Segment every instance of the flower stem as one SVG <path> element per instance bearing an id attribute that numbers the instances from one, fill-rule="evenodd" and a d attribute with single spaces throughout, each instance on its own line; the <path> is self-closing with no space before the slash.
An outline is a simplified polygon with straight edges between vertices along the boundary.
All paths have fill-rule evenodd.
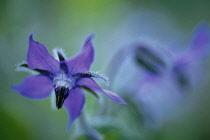
<path id="1" fill-rule="evenodd" d="M 82 129 L 88 136 L 88 140 L 102 140 L 102 138 L 99 133 L 90 126 L 85 115 L 85 112 L 84 112 L 80 115 L 79 119 L 80 125 Z"/>

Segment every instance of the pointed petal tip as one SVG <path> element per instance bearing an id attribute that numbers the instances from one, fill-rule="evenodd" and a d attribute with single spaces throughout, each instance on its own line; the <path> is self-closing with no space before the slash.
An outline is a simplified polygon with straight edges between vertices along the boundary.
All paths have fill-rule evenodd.
<path id="1" fill-rule="evenodd" d="M 192 38 L 191 45 L 192 47 L 190 48 L 193 48 L 192 51 L 197 54 L 198 54 L 199 51 L 200 53 L 205 51 L 206 48 L 208 48 L 210 41 L 210 34 L 208 24 L 204 22 L 200 22 L 202 23 L 198 24 L 194 30 L 193 36 Z"/>
<path id="2" fill-rule="evenodd" d="M 208 23 L 204 21 L 200 22 L 197 26 L 197 28 L 203 28 L 208 29 Z"/>
<path id="3" fill-rule="evenodd" d="M 87 39 L 91 40 L 95 37 L 95 33 L 90 34 L 87 38 Z"/>
<path id="4" fill-rule="evenodd" d="M 12 85 L 11 87 L 10 85 L 10 89 L 14 90 L 15 92 L 16 90 L 17 85 L 16 87 L 16 85 Z"/>
<path id="5" fill-rule="evenodd" d="M 33 35 L 37 32 L 32 32 L 29 36 L 29 40 L 33 40 Z"/>
<path id="6" fill-rule="evenodd" d="M 70 131 L 71 127 L 72 127 L 72 123 L 68 123 L 66 127 L 66 131 Z"/>
<path id="7" fill-rule="evenodd" d="M 117 103 L 122 104 L 129 104 L 126 102 L 121 98 L 121 101 L 116 101 Z"/>
<path id="8" fill-rule="evenodd" d="M 72 120 L 71 117 L 69 118 L 68 123 L 67 122 L 66 131 L 69 131 L 72 128 L 73 123 L 76 121 L 76 119 L 80 116 L 81 112 L 79 113 L 79 115 L 75 118 Z M 65 107 L 64 108 L 66 109 Z M 68 114 L 69 115 L 69 114 Z M 68 117 L 69 117 L 69 116 Z"/>
<path id="9" fill-rule="evenodd" d="M 115 93 L 105 89 L 103 89 L 104 93 L 111 99 L 116 102 L 122 104 L 129 104 L 123 100 L 119 95 Z"/>
<path id="10" fill-rule="evenodd" d="M 195 32 L 205 35 L 205 36 L 209 37 L 209 26 L 206 22 L 202 22 L 195 27 Z"/>
<path id="11" fill-rule="evenodd" d="M 129 104 L 123 100 L 123 102 L 119 104 Z"/>
<path id="12" fill-rule="evenodd" d="M 13 85 L 9 87 L 16 92 L 17 92 L 22 95 L 19 90 L 18 87 L 19 89 L 19 85 Z"/>
<path id="13" fill-rule="evenodd" d="M 93 33 L 91 34 L 86 38 L 85 45 L 83 46 L 85 46 L 89 43 L 93 43 L 91 42 L 92 40 L 95 36 L 95 34 Z"/>

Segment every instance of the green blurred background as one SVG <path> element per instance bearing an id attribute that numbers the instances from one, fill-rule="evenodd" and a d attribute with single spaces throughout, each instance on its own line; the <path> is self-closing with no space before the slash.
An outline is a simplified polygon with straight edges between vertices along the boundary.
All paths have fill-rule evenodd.
<path id="1" fill-rule="evenodd" d="M 0 46 L 1 50 L 0 61 L 0 139 L 3 140 L 46 140 L 44 139 L 56 140 L 60 139 L 65 140 L 71 139 L 77 131 L 78 119 L 74 124 L 70 131 L 66 132 L 67 114 L 64 109 L 57 111 L 51 109 L 51 99 L 43 100 L 30 100 L 23 97 L 10 89 L 10 86 L 20 83 L 29 73 L 25 72 L 17 72 L 15 65 L 20 62 L 25 61 L 28 45 L 28 37 L 31 32 L 36 32 L 34 39 L 46 45 L 50 53 L 54 47 L 60 47 L 64 49 L 68 57 L 72 56 L 79 51 L 86 37 L 91 33 L 95 33 L 94 43 L 96 52 L 94 64 L 92 66 L 91 70 L 106 73 L 108 65 L 116 51 L 124 45 L 128 44 L 142 36 L 152 37 L 167 45 L 174 44 L 185 47 L 189 40 L 193 30 L 198 23 L 204 21 L 210 24 L 210 0 L 147 0 L 0 0 Z M 197 93 L 187 99 L 180 110 L 178 115 L 165 124 L 159 129 L 144 129 L 139 126 L 134 128 L 132 125 L 141 125 L 139 116 L 131 102 L 127 106 L 112 103 L 112 106 L 116 106 L 125 111 L 112 114 L 113 119 L 108 120 L 117 124 L 124 127 L 122 128 L 103 126 L 98 125 L 95 127 L 105 139 L 129 139 L 136 140 L 140 139 L 169 140 L 198 140 L 210 138 L 210 89 L 208 85 L 210 82 L 210 77 L 208 73 L 203 77 L 204 84 L 199 88 Z M 86 105 L 84 110 L 92 117 L 89 118 L 90 124 L 94 125 L 95 120 L 96 110 L 100 104 L 95 98 L 86 93 L 87 100 Z M 207 62 L 206 69 L 210 68 L 208 60 L 204 60 Z M 99 117 L 99 122 L 104 120 Z"/>

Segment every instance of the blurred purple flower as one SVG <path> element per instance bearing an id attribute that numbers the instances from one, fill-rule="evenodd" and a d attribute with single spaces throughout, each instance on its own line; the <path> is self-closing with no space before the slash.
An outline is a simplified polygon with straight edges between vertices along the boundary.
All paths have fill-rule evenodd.
<path id="1" fill-rule="evenodd" d="M 138 93 L 137 97 L 141 102 L 141 106 L 146 118 L 147 122 L 159 125 L 169 116 L 175 112 L 175 109 L 183 98 L 185 92 L 190 90 L 192 88 L 191 81 L 192 80 L 189 73 L 192 68 L 192 64 L 194 63 L 204 56 L 209 48 L 209 32 L 206 24 L 200 24 L 196 29 L 190 45 L 187 49 L 177 54 L 171 53 L 175 57 L 170 65 L 167 70 L 166 68 L 163 75 L 157 74 L 148 74 L 142 81 L 141 86 L 137 87 Z M 197 76 L 197 72 L 192 74 Z M 159 69 L 156 65 L 155 69 Z"/>
<path id="2" fill-rule="evenodd" d="M 62 51 L 56 50 L 57 55 L 59 60 L 57 60 L 51 56 L 45 46 L 36 41 L 33 40 L 33 34 L 31 34 L 29 38 L 29 47 L 27 57 L 27 63 L 21 64 L 21 67 L 25 67 L 31 69 L 40 73 L 39 75 L 31 75 L 25 78 L 23 82 L 18 85 L 12 87 L 12 89 L 18 92 L 25 97 L 32 99 L 44 99 L 49 97 L 53 89 L 55 90 L 56 100 L 56 105 L 59 110 L 64 104 L 64 108 L 67 110 L 69 117 L 69 121 L 67 127 L 69 129 L 74 121 L 80 114 L 82 110 L 85 103 L 85 97 L 81 87 L 88 89 L 93 92 L 101 92 L 107 95 L 108 97 L 116 102 L 123 104 L 127 103 L 117 94 L 105 89 L 103 89 L 91 78 L 97 78 L 105 80 L 105 78 L 95 73 L 89 71 L 94 58 L 94 49 L 93 45 L 91 41 L 94 36 L 90 35 L 85 42 L 83 48 L 78 54 L 71 58 L 66 60 L 64 55 Z"/>
<path id="3" fill-rule="evenodd" d="M 124 59 L 128 58 L 129 56 L 133 57 L 137 65 L 143 69 L 143 75 L 138 77 L 138 73 L 134 73 L 137 80 L 128 87 L 131 87 L 129 93 L 133 93 L 132 96 L 128 94 L 128 97 L 133 99 L 136 104 L 144 115 L 144 117 L 148 123 L 159 125 L 171 114 L 175 112 L 175 109 L 183 98 L 183 95 L 193 87 L 191 84 L 192 76 L 198 75 L 198 71 L 193 71 L 192 75 L 190 75 L 192 69 L 192 64 L 194 64 L 202 58 L 209 53 L 209 44 L 210 40 L 209 35 L 208 26 L 204 24 L 200 24 L 196 29 L 192 38 L 191 43 L 188 48 L 183 51 L 179 52 L 175 52 L 170 50 L 170 48 L 160 49 L 157 44 L 150 45 L 152 42 L 144 43 L 139 43 L 135 44 L 131 47 L 127 48 L 121 50 L 117 56 L 118 60 L 115 57 L 115 60 L 111 66 L 118 66 L 116 67 L 111 67 L 110 72 L 112 78 L 114 77 L 122 63 L 125 63 Z"/>
<path id="4" fill-rule="evenodd" d="M 145 79 L 144 78 L 140 87 L 138 87 L 138 92 L 137 96 L 141 103 L 142 110 L 143 110 L 146 117 L 147 122 L 154 124 L 160 125 L 163 121 L 168 119 L 168 117 L 175 112 L 175 108 L 177 108 L 180 103 L 185 95 L 185 92 L 187 92 L 193 88 L 191 84 L 191 80 L 190 70 L 194 68 L 192 68 L 192 64 L 198 62 L 200 57 L 201 59 L 206 53 L 208 49 L 209 41 L 209 34 L 207 26 L 201 23 L 196 29 L 190 45 L 187 49 L 178 54 L 176 54 L 174 60 L 168 70 L 165 71 L 163 75 L 153 75 L 149 74 Z M 194 71 L 193 75 L 197 75 L 199 71 Z M 173 56 L 173 51 L 172 54 Z"/>

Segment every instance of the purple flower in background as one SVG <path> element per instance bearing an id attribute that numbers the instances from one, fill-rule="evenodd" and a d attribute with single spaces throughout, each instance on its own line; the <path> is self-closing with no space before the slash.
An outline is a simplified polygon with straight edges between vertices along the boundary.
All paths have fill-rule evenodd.
<path id="1" fill-rule="evenodd" d="M 37 75 L 31 75 L 25 78 L 23 82 L 18 85 L 11 87 L 25 97 L 32 99 L 43 99 L 48 98 L 53 90 L 55 91 L 56 99 L 56 105 L 59 110 L 64 104 L 64 108 L 67 110 L 69 117 L 69 121 L 67 127 L 69 129 L 82 110 L 85 103 L 85 96 L 81 88 L 81 87 L 86 88 L 93 92 L 101 92 L 107 95 L 108 97 L 116 102 L 123 104 L 127 103 L 117 94 L 105 89 L 103 89 L 91 78 L 97 78 L 107 81 L 104 77 L 97 74 L 89 71 L 94 58 L 94 49 L 93 45 L 91 41 L 94 36 L 90 35 L 85 42 L 83 47 L 81 51 L 76 55 L 70 59 L 66 59 L 62 51 L 56 50 L 58 60 L 51 56 L 45 46 L 36 41 L 33 40 L 33 34 L 31 34 L 29 38 L 29 45 L 27 57 L 27 62 L 20 65 L 22 67 L 28 68 L 35 71 L 40 73 Z"/>
<path id="2" fill-rule="evenodd" d="M 192 71 L 193 67 L 192 68 L 192 64 L 199 62 L 197 61 L 204 56 L 208 49 L 209 41 L 209 34 L 207 26 L 201 23 L 196 29 L 193 37 L 191 43 L 187 49 L 177 54 L 171 51 L 172 56 L 175 56 L 168 69 L 165 69 L 161 75 L 157 73 L 155 74 L 148 74 L 141 82 L 141 86 L 137 87 L 138 92 L 137 97 L 140 102 L 144 114 L 147 121 L 148 122 L 159 125 L 169 116 L 174 113 L 176 108 L 177 108 L 186 92 L 189 92 L 193 87 L 191 84 L 192 76 L 198 76 L 198 71 Z M 159 70 L 160 63 L 154 62 L 158 65 L 153 68 Z M 192 73 L 192 75 L 189 74 Z"/>
<path id="3" fill-rule="evenodd" d="M 192 76 L 198 79 L 200 72 L 198 71 L 202 68 L 198 67 L 194 68 L 193 65 L 200 62 L 198 61 L 209 53 L 209 35 L 208 26 L 204 24 L 200 24 L 196 29 L 192 38 L 190 45 L 186 49 L 179 52 L 178 51 L 174 51 L 170 48 L 165 48 L 163 49 L 158 46 L 160 45 L 156 43 L 146 42 L 139 42 L 135 44 L 121 50 L 114 60 L 112 66 L 110 70 L 110 77 L 113 78 L 116 73 L 121 65 L 128 56 L 132 56 L 132 60 L 129 62 L 135 62 L 135 66 L 137 66 L 142 70 L 141 72 L 138 68 L 137 72 L 133 73 L 134 77 L 132 77 L 134 80 L 125 80 L 128 81 L 133 81 L 131 86 L 127 81 L 127 87 L 131 88 L 126 92 L 130 94 L 126 96 L 131 98 L 139 108 L 140 112 L 142 112 L 144 116 L 145 122 L 150 124 L 158 126 L 172 114 L 177 111 L 175 110 L 181 102 L 185 94 L 199 84 L 192 86 L 192 82 L 194 82 Z M 130 76 L 132 74 L 129 70 Z M 126 69 L 126 73 L 129 71 Z M 199 80 L 197 83 L 201 83 Z M 127 69 L 128 67 L 126 64 Z"/>
<path id="4" fill-rule="evenodd" d="M 164 75 L 149 75 L 143 80 L 145 81 L 139 89 L 138 99 L 141 101 L 143 109 L 148 120 L 154 123 L 159 124 L 175 112 L 175 108 L 177 108 L 180 103 L 187 92 L 188 93 L 193 87 L 192 83 L 194 79 L 191 77 L 199 77 L 199 69 L 202 69 L 197 66 L 197 71 L 193 70 L 196 68 L 191 67 L 195 64 L 204 56 L 208 53 L 209 41 L 209 32 L 207 26 L 208 25 L 200 24 L 196 29 L 193 36 L 190 44 L 188 48 L 181 52 L 176 54 L 172 53 L 173 56 L 175 56 L 173 60 L 170 68 L 166 71 Z M 201 83 L 198 80 L 197 83 Z"/>

